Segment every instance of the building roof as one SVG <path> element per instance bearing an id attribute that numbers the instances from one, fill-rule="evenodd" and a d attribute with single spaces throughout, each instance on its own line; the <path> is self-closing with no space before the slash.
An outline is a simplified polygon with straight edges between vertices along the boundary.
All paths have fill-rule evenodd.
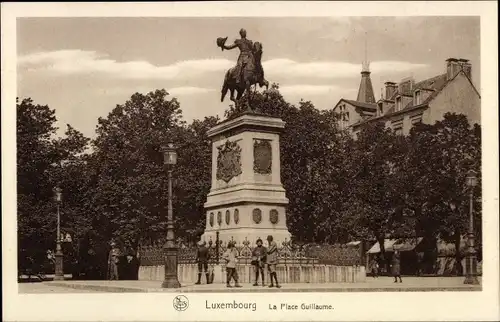
<path id="1" fill-rule="evenodd" d="M 375 103 L 376 101 L 374 95 L 374 93 L 369 71 L 364 69 L 361 73 L 362 77 L 361 78 L 358 94 L 356 101 L 366 103 Z"/>
<path id="2" fill-rule="evenodd" d="M 388 101 L 394 101 L 397 96 L 402 95 L 408 95 L 413 96 L 413 93 L 418 90 L 430 90 L 434 92 L 422 102 L 418 105 L 415 105 L 413 99 L 404 107 L 399 111 L 395 111 L 395 105 L 388 109 L 384 115 L 373 117 L 359 121 L 358 123 L 353 124 L 353 126 L 357 126 L 371 121 L 384 118 L 390 116 L 404 113 L 410 110 L 419 108 L 427 106 L 442 90 L 460 74 L 464 75 L 469 81 L 478 95 L 479 93 L 468 76 L 462 71 L 455 75 L 452 79 L 448 80 L 447 78 L 447 74 L 441 74 L 419 82 L 413 85 L 411 92 L 405 93 L 400 93 L 398 89 L 391 97 Z"/>
<path id="3" fill-rule="evenodd" d="M 377 105 L 374 103 L 368 103 L 357 101 L 344 99 L 340 99 L 356 107 L 358 107 L 362 109 L 372 110 L 376 110 Z"/>

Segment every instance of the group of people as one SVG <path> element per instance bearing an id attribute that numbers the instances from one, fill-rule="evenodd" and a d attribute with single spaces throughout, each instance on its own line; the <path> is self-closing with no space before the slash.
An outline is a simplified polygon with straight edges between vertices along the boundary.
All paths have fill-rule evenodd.
<path id="1" fill-rule="evenodd" d="M 138 280 L 138 273 L 140 264 L 137 258 L 136 254 L 131 247 L 127 247 L 123 248 L 118 246 L 116 242 L 112 241 L 111 244 L 111 249 L 109 253 L 108 260 L 108 267 L 107 280 Z"/>
<path id="2" fill-rule="evenodd" d="M 391 272 L 394 278 L 394 283 L 397 283 L 399 277 L 399 282 L 402 283 L 401 272 L 401 258 L 399 250 L 395 250 L 392 256 L 391 261 Z M 371 272 L 373 277 L 374 278 L 378 278 L 379 270 L 379 262 L 378 258 L 373 258 L 370 263 Z"/>
<path id="3" fill-rule="evenodd" d="M 256 246 L 252 251 L 252 259 L 251 263 L 254 267 L 255 279 L 253 286 L 259 286 L 259 277 L 261 277 L 262 282 L 262 286 L 265 286 L 265 273 L 264 273 L 266 265 L 269 272 L 270 280 L 269 287 L 281 287 L 278 282 L 276 270 L 277 260 L 277 245 L 273 238 L 270 234 L 267 238 L 268 244 L 267 248 L 263 246 L 263 241 L 259 238 L 256 242 Z M 234 287 L 241 287 L 237 271 L 237 267 L 239 254 L 234 242 L 230 241 L 226 252 L 222 255 L 222 259 L 225 261 L 226 267 L 226 287 L 232 287 L 231 282 L 234 279 Z M 194 284 L 201 284 L 201 277 L 204 271 L 208 285 L 213 282 L 213 272 L 209 272 L 208 268 L 209 252 L 204 241 L 200 240 L 196 258 L 198 265 L 198 281 Z"/>

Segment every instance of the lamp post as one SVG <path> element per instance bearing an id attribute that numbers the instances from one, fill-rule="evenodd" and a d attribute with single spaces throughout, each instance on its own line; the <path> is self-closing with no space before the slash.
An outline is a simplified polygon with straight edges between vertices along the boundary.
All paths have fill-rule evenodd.
<path id="1" fill-rule="evenodd" d="M 480 283 L 477 278 L 477 261 L 476 252 L 474 246 L 474 232 L 473 209 L 473 191 L 477 184 L 477 178 L 475 170 L 469 170 L 466 180 L 467 185 L 469 189 L 470 206 L 469 217 L 468 247 L 466 258 L 466 277 L 463 284 L 472 284 L 476 285 Z"/>
<path id="2" fill-rule="evenodd" d="M 57 234 L 56 241 L 55 264 L 55 273 L 54 280 L 64 280 L 63 261 L 63 253 L 61 244 L 60 221 L 60 205 L 62 198 L 62 190 L 57 186 L 54 190 L 56 204 L 57 210 Z"/>
<path id="3" fill-rule="evenodd" d="M 176 163 L 177 159 L 177 154 L 173 144 L 171 142 L 166 146 L 162 146 L 161 151 L 163 153 L 164 165 L 168 175 L 168 200 L 167 223 L 167 231 L 166 242 L 164 246 L 165 273 L 164 280 L 162 284 L 162 288 L 178 288 L 181 286 L 178 280 L 177 255 L 178 251 L 175 242 L 175 240 L 172 200 L 172 173 L 173 167 Z"/>

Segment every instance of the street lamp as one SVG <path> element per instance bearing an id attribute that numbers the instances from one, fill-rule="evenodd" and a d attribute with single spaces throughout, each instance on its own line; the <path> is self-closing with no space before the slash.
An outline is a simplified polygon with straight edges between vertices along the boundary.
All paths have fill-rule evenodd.
<path id="1" fill-rule="evenodd" d="M 56 242 L 55 265 L 55 273 L 54 280 L 64 280 L 63 261 L 63 253 L 61 244 L 60 221 L 60 204 L 62 200 L 62 190 L 58 187 L 54 187 L 54 195 L 56 203 L 57 209 L 57 233 Z"/>
<path id="2" fill-rule="evenodd" d="M 476 252 L 474 246 L 474 233 L 473 210 L 473 195 L 474 189 L 477 185 L 477 178 L 475 170 L 469 170 L 468 175 L 467 173 L 466 183 L 469 189 L 470 206 L 469 217 L 468 247 L 466 258 L 466 277 L 463 284 L 479 284 L 477 277 L 477 261 Z"/>
<path id="3" fill-rule="evenodd" d="M 168 174 L 168 200 L 167 223 L 167 231 L 166 242 L 164 245 L 165 273 L 164 280 L 162 284 L 162 288 L 179 288 L 180 284 L 178 279 L 177 262 L 177 255 L 178 251 L 175 242 L 175 240 L 172 200 L 172 171 L 177 159 L 177 155 L 174 144 L 170 143 L 166 146 L 162 146 L 161 151 L 163 155 L 164 166 Z"/>

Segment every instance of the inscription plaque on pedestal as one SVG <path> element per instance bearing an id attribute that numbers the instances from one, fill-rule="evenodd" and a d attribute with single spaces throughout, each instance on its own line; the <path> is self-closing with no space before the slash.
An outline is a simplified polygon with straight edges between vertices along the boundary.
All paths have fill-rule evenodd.
<path id="1" fill-rule="evenodd" d="M 271 174 L 272 170 L 272 148 L 269 140 L 254 140 L 254 172 L 260 174 Z"/>

